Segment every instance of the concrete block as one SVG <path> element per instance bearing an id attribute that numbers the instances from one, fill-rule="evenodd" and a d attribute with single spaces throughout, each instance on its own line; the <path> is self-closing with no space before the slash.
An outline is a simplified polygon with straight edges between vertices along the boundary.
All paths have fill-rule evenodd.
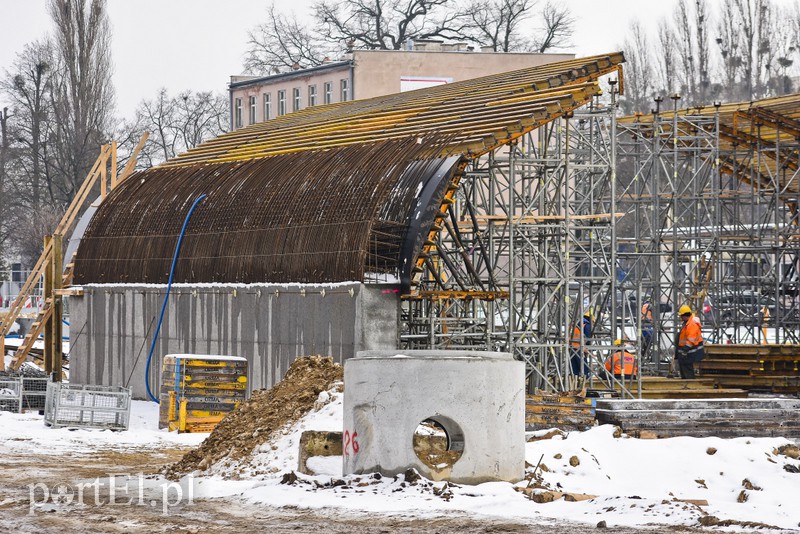
<path id="1" fill-rule="evenodd" d="M 490 481 L 520 481 L 524 475 L 525 427 L 524 365 L 507 353 L 471 351 L 391 351 L 359 351 L 358 357 L 345 361 L 344 423 L 343 436 L 343 466 L 345 474 L 379 472 L 386 475 L 397 475 L 412 467 L 429 479 L 474 484 Z M 433 463 L 415 452 L 415 439 L 418 452 L 435 453 L 441 440 L 414 438 L 422 421 L 434 421 L 446 434 L 447 451 L 441 457 L 441 463 Z"/>
<path id="2" fill-rule="evenodd" d="M 309 458 L 317 456 L 342 456 L 342 432 L 313 431 L 304 431 L 301 435 L 299 446 L 298 471 L 305 474 L 314 474 L 307 468 L 307 462 Z"/>

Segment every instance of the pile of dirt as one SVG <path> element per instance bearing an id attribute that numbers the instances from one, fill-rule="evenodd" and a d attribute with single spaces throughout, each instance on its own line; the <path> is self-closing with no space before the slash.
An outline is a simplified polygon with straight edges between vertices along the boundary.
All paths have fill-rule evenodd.
<path id="1" fill-rule="evenodd" d="M 174 480 L 187 473 L 198 470 L 203 471 L 223 459 L 237 461 L 248 456 L 260 445 L 268 441 L 274 432 L 297 421 L 311 410 L 320 393 L 331 388 L 334 383 L 343 380 L 343 369 L 341 365 L 334 363 L 331 357 L 309 356 L 299 358 L 290 366 L 282 381 L 269 390 L 254 391 L 251 398 L 222 420 L 206 440 L 197 448 L 187 453 L 180 461 L 165 468 L 164 475 Z"/>

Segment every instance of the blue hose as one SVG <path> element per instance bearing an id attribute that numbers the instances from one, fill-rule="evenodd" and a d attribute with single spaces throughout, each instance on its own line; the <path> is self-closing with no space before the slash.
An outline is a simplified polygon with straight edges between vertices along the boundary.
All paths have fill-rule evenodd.
<path id="1" fill-rule="evenodd" d="M 159 334 L 173 279 L 174 272 L 182 242 L 189 220 L 196 206 L 206 195 L 204 194 L 195 200 L 185 218 L 176 246 L 170 271 L 168 283 L 159 318 L 147 359 L 145 373 L 145 380 L 146 390 L 149 397 L 153 402 L 159 403 L 159 400 L 154 396 L 150 387 L 149 373 L 153 354 Z"/>

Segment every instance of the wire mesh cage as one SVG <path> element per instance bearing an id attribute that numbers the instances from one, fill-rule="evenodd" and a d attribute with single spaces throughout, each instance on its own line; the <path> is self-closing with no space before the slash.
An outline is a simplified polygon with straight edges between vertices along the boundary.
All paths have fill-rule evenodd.
<path id="1" fill-rule="evenodd" d="M 47 383 L 44 423 L 53 428 L 93 428 L 117 430 L 127 430 L 129 425 L 131 402 L 131 389 L 114 386 L 78 385 L 55 382 Z"/>
<path id="2" fill-rule="evenodd" d="M 9 377 L 0 379 L 0 411 L 6 411 L 18 413 L 22 410 L 22 383 L 20 377 Z"/>
<path id="3" fill-rule="evenodd" d="M 21 377 L 22 387 L 22 410 L 45 410 L 46 398 L 48 379 L 36 377 Z"/>

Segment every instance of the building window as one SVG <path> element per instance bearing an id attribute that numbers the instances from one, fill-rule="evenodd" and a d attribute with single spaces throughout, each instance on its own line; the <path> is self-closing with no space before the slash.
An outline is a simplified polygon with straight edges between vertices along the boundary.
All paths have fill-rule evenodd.
<path id="1" fill-rule="evenodd" d="M 332 82 L 325 82 L 324 85 L 324 104 L 328 104 L 332 103 Z"/>
<path id="2" fill-rule="evenodd" d="M 282 116 L 285 115 L 287 110 L 286 105 L 286 90 L 278 90 L 278 116 Z"/>
<path id="3" fill-rule="evenodd" d="M 271 101 L 271 93 L 263 93 L 263 103 L 264 107 L 263 114 L 264 120 L 268 120 L 272 118 Z"/>
<path id="4" fill-rule="evenodd" d="M 308 87 L 308 106 L 313 106 L 317 105 L 317 86 L 315 85 L 311 85 L 309 86 Z"/>
<path id="5" fill-rule="evenodd" d="M 292 111 L 299 111 L 301 108 L 301 93 L 300 88 L 293 88 L 293 106 Z"/>
<path id="6" fill-rule="evenodd" d="M 249 96 L 249 124 L 256 124 L 257 102 L 256 96 Z"/>
<path id="7" fill-rule="evenodd" d="M 235 110 L 234 114 L 235 122 L 235 127 L 240 128 L 243 126 L 242 121 L 242 98 L 235 98 Z"/>
<path id="8" fill-rule="evenodd" d="M 340 97 L 340 101 L 344 102 L 350 100 L 350 96 L 349 79 L 340 79 L 340 86 L 341 92 Z"/>

